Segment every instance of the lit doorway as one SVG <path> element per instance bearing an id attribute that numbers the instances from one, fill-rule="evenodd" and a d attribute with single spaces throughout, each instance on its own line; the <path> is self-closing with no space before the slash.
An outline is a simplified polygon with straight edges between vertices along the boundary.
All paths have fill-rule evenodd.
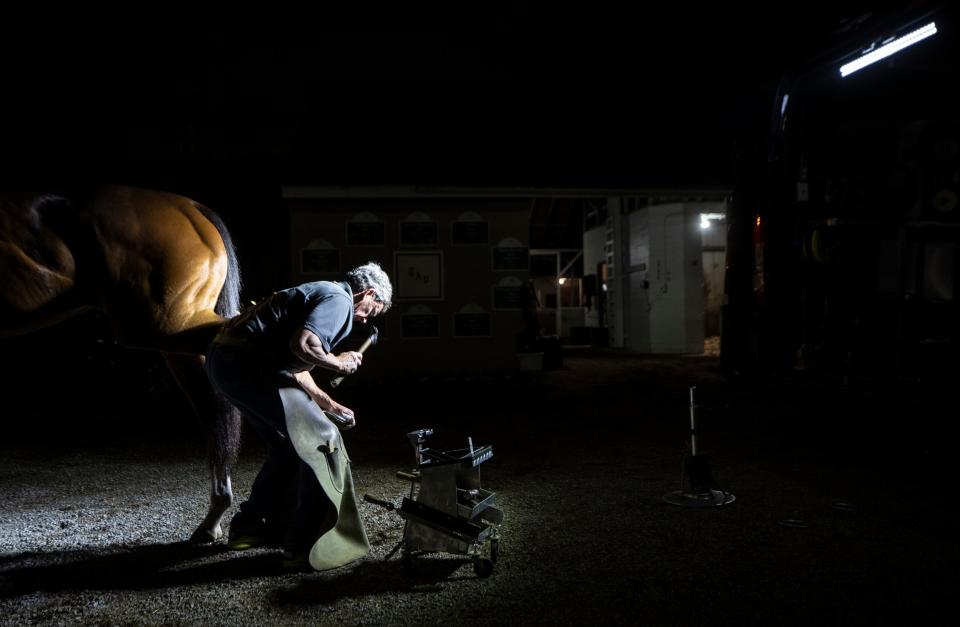
<path id="1" fill-rule="evenodd" d="M 721 318 L 725 289 L 726 247 L 727 232 L 725 212 L 700 213 L 700 219 L 703 283 L 704 321 L 704 354 L 719 357 L 722 322 Z"/>
<path id="2" fill-rule="evenodd" d="M 530 276 L 534 284 L 540 306 L 538 314 L 543 335 L 555 335 L 561 337 L 569 337 L 573 328 L 584 326 L 582 249 L 535 249 L 530 251 Z"/>

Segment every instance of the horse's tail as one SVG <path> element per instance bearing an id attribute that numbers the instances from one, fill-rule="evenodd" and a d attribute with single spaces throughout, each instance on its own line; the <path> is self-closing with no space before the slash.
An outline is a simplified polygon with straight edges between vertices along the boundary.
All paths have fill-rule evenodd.
<path id="1" fill-rule="evenodd" d="M 228 229 L 217 213 L 200 203 L 195 203 L 197 207 L 209 221 L 214 224 L 220 235 L 227 253 L 228 265 L 227 277 L 220 293 L 214 310 L 218 315 L 228 318 L 235 316 L 240 312 L 241 306 L 240 294 L 241 290 L 241 277 L 237 253 Z"/>

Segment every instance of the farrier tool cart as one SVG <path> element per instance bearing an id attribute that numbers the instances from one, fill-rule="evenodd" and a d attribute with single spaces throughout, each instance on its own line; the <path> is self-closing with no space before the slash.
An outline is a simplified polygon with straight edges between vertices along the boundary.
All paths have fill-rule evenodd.
<path id="1" fill-rule="evenodd" d="M 411 565 L 417 555 L 428 553 L 449 553 L 470 556 L 475 573 L 481 577 L 487 577 L 492 573 L 500 551 L 498 527 L 503 519 L 503 512 L 494 506 L 495 493 L 481 488 L 479 466 L 492 458 L 492 446 L 475 447 L 468 437 L 468 448 L 443 451 L 423 446 L 427 438 L 433 434 L 433 429 L 420 429 L 406 434 L 415 450 L 415 465 L 412 471 L 398 471 L 396 476 L 411 481 L 410 496 L 404 498 L 399 508 L 392 503 L 365 494 L 364 500 L 397 512 L 405 521 L 403 536 L 400 542 L 387 557 L 387 560 L 399 549 L 405 564 Z"/>

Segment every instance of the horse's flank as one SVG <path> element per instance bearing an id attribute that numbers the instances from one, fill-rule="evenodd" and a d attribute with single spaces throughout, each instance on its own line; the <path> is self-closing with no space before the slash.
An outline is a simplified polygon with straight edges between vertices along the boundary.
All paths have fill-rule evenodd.
<path id="1" fill-rule="evenodd" d="M 34 194 L 11 196 L 0 200 L 0 275 L 5 277 L 0 295 L 0 311 L 7 335 L 27 332 L 56 322 L 92 306 L 104 310 L 119 341 L 126 346 L 155 349 L 167 352 L 202 352 L 210 332 L 239 309 L 239 271 L 233 244 L 220 218 L 204 206 L 180 195 L 127 187 L 114 186 L 101 189 L 79 207 L 62 197 Z"/>

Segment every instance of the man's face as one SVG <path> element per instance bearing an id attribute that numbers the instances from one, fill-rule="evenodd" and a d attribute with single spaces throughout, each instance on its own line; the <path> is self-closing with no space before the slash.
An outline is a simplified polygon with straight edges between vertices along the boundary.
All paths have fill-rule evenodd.
<path id="1" fill-rule="evenodd" d="M 382 312 L 384 307 L 383 303 L 377 302 L 372 289 L 368 289 L 355 296 L 354 317 L 354 321 L 362 324 L 366 324 L 370 318 L 377 316 Z"/>

